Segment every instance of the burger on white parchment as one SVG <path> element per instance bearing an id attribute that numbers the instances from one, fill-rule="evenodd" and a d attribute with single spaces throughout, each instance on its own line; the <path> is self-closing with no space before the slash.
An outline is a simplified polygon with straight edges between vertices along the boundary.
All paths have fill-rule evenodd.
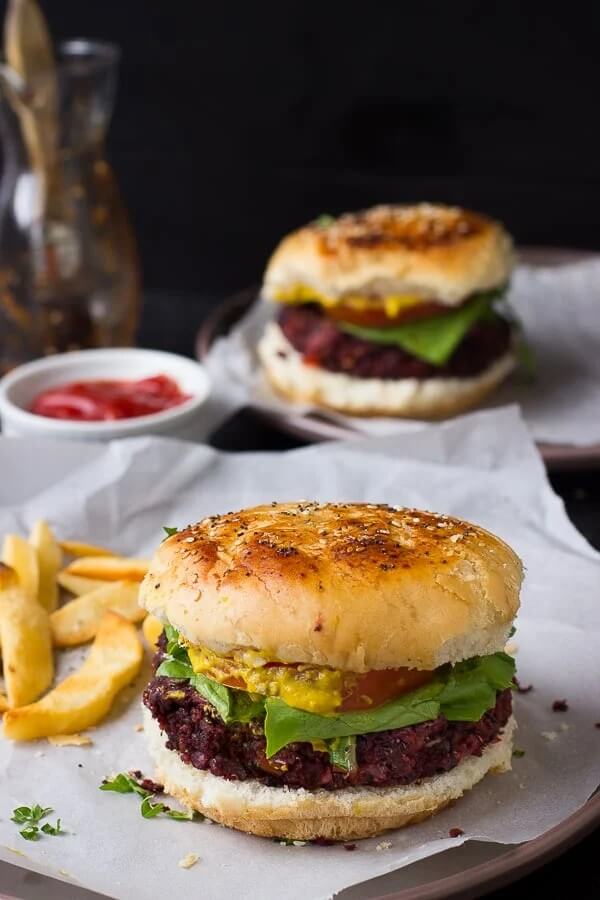
<path id="1" fill-rule="evenodd" d="M 514 726 L 511 696 L 515 661 L 503 651 L 518 607 L 522 573 L 521 561 L 503 541 L 478 526 L 447 516 L 381 505 L 298 503 L 266 505 L 204 519 L 163 541 L 142 584 L 142 605 L 165 622 L 155 675 L 144 692 L 145 730 L 160 782 L 181 802 L 220 823 L 259 835 L 298 840 L 362 838 L 425 819 L 459 798 L 488 773 L 509 770 Z"/>

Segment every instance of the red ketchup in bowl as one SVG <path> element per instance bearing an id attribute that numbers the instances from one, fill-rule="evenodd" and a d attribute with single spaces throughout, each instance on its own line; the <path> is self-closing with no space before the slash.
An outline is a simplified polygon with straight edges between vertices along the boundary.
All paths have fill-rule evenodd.
<path id="1" fill-rule="evenodd" d="M 167 375 L 159 374 L 139 380 L 94 380 L 73 382 L 51 388 L 40 393 L 34 400 L 30 408 L 31 413 L 51 418 L 79 421 L 106 421 L 133 418 L 154 414 L 179 405 L 190 399 L 190 395 L 183 393 L 177 383 Z"/>

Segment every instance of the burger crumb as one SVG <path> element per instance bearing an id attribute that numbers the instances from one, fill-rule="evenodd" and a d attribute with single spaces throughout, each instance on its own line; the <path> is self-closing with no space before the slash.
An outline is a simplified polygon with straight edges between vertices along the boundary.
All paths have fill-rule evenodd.
<path id="1" fill-rule="evenodd" d="M 139 723 L 134 726 L 135 733 L 136 732 L 143 732 L 144 730 L 144 726 L 140 723 Z"/>
<path id="2" fill-rule="evenodd" d="M 197 863 L 199 859 L 198 854 L 190 853 L 178 861 L 178 867 L 185 869 L 189 869 Z"/>
<path id="3" fill-rule="evenodd" d="M 553 712 L 565 712 L 569 709 L 566 699 L 558 699 L 553 702 L 552 707 Z"/>
<path id="4" fill-rule="evenodd" d="M 600 729 L 600 722 L 597 722 L 593 724 L 596 729 Z"/>
<path id="5" fill-rule="evenodd" d="M 559 730 L 563 732 L 567 732 L 570 728 L 570 724 L 563 722 L 561 722 L 559 726 Z"/>
<path id="6" fill-rule="evenodd" d="M 541 735 L 545 740 L 549 741 L 553 741 L 558 737 L 558 733 L 555 731 L 543 731 L 542 730 Z"/>
<path id="7" fill-rule="evenodd" d="M 353 851 L 356 850 L 356 846 L 358 846 L 354 843 L 345 843 L 343 846 L 345 850 L 349 851 Z"/>
<path id="8" fill-rule="evenodd" d="M 318 837 L 311 840 L 311 844 L 319 846 L 333 846 L 336 842 L 332 839 L 327 838 L 323 837 Z"/>
<path id="9" fill-rule="evenodd" d="M 516 686 L 517 693 L 522 694 L 527 694 L 533 690 L 533 685 L 531 684 L 524 686 L 521 685 L 516 677 L 514 679 Z"/>
<path id="10" fill-rule="evenodd" d="M 384 841 L 379 843 L 376 847 L 376 851 L 379 852 L 387 850 L 391 848 L 393 844 L 389 841 Z"/>
<path id="11" fill-rule="evenodd" d="M 464 830 L 458 827 L 454 827 L 450 829 L 448 833 L 451 838 L 456 838 L 461 836 L 464 835 Z"/>

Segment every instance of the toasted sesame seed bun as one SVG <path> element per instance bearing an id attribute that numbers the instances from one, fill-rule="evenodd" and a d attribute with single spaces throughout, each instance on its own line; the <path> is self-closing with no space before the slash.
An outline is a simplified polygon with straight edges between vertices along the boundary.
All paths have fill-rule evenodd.
<path id="1" fill-rule="evenodd" d="M 302 356 L 289 342 L 276 322 L 269 322 L 258 346 L 258 353 L 269 383 L 277 393 L 296 403 L 308 403 L 352 416 L 390 416 L 428 420 L 442 419 L 460 414 L 480 404 L 510 373 L 516 365 L 515 354 L 510 350 L 495 360 L 481 373 L 468 377 L 405 378 L 389 379 L 356 377 L 344 372 L 332 372 L 318 366 L 305 363 Z"/>
<path id="2" fill-rule="evenodd" d="M 452 803 L 490 772 L 498 773 L 510 770 L 515 721 L 511 717 L 498 741 L 487 745 L 480 756 L 471 756 L 464 759 L 453 769 L 443 774 L 424 779 L 418 783 L 394 788 L 352 787 L 332 791 L 296 789 L 265 786 L 254 780 L 237 782 L 196 769 L 182 760 L 177 752 L 166 748 L 166 738 L 148 710 L 144 709 L 145 733 L 151 755 L 157 768 L 156 775 L 167 791 L 183 804 L 224 825 L 257 835 L 298 840 L 326 838 L 342 841 L 369 837 L 424 820 Z"/>
<path id="3" fill-rule="evenodd" d="M 483 215 L 457 207 L 421 203 L 417 205 L 379 206 L 361 212 L 344 214 L 329 224 L 312 223 L 292 233 L 283 239 L 270 259 L 264 276 L 263 295 L 269 299 L 277 300 L 300 285 L 326 297 L 331 305 L 357 295 L 370 297 L 375 307 L 384 296 L 412 296 L 452 307 L 459 304 L 472 294 L 501 286 L 507 282 L 514 264 L 513 242 L 501 224 Z"/>
<path id="4" fill-rule="evenodd" d="M 141 603 L 150 613 L 174 625 L 193 644 L 205 645 L 222 654 L 236 648 L 253 648 L 284 662 L 302 662 L 355 672 L 398 667 L 431 670 L 442 664 L 502 649 L 519 604 L 522 564 L 510 547 L 489 532 L 461 520 L 422 511 L 367 504 L 323 504 L 304 502 L 266 505 L 208 518 L 163 541 L 141 586 Z"/>

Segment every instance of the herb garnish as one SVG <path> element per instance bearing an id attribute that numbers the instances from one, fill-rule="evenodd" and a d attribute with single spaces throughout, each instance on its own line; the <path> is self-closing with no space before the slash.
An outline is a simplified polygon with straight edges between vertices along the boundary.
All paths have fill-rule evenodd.
<path id="1" fill-rule="evenodd" d="M 61 820 L 57 819 L 56 825 L 47 822 L 40 826 L 40 821 L 48 816 L 54 810 L 50 807 L 44 808 L 37 804 L 31 807 L 21 806 L 14 809 L 11 821 L 24 826 L 19 832 L 25 840 L 34 841 L 38 840 L 41 832 L 48 835 L 56 836 L 63 833 L 61 827 Z"/>
<path id="2" fill-rule="evenodd" d="M 166 534 L 167 537 L 169 537 L 177 533 L 178 533 L 178 529 L 175 527 L 163 526 L 163 529 Z"/>
<path id="3" fill-rule="evenodd" d="M 142 797 L 140 809 L 143 818 L 155 818 L 162 815 L 175 820 L 182 821 L 200 820 L 204 818 L 202 815 L 191 810 L 187 812 L 174 810 L 162 802 L 151 802 L 156 792 L 146 789 L 138 779 L 127 773 L 119 773 L 110 780 L 106 779 L 99 787 L 100 790 L 121 793 L 135 793 Z"/>

